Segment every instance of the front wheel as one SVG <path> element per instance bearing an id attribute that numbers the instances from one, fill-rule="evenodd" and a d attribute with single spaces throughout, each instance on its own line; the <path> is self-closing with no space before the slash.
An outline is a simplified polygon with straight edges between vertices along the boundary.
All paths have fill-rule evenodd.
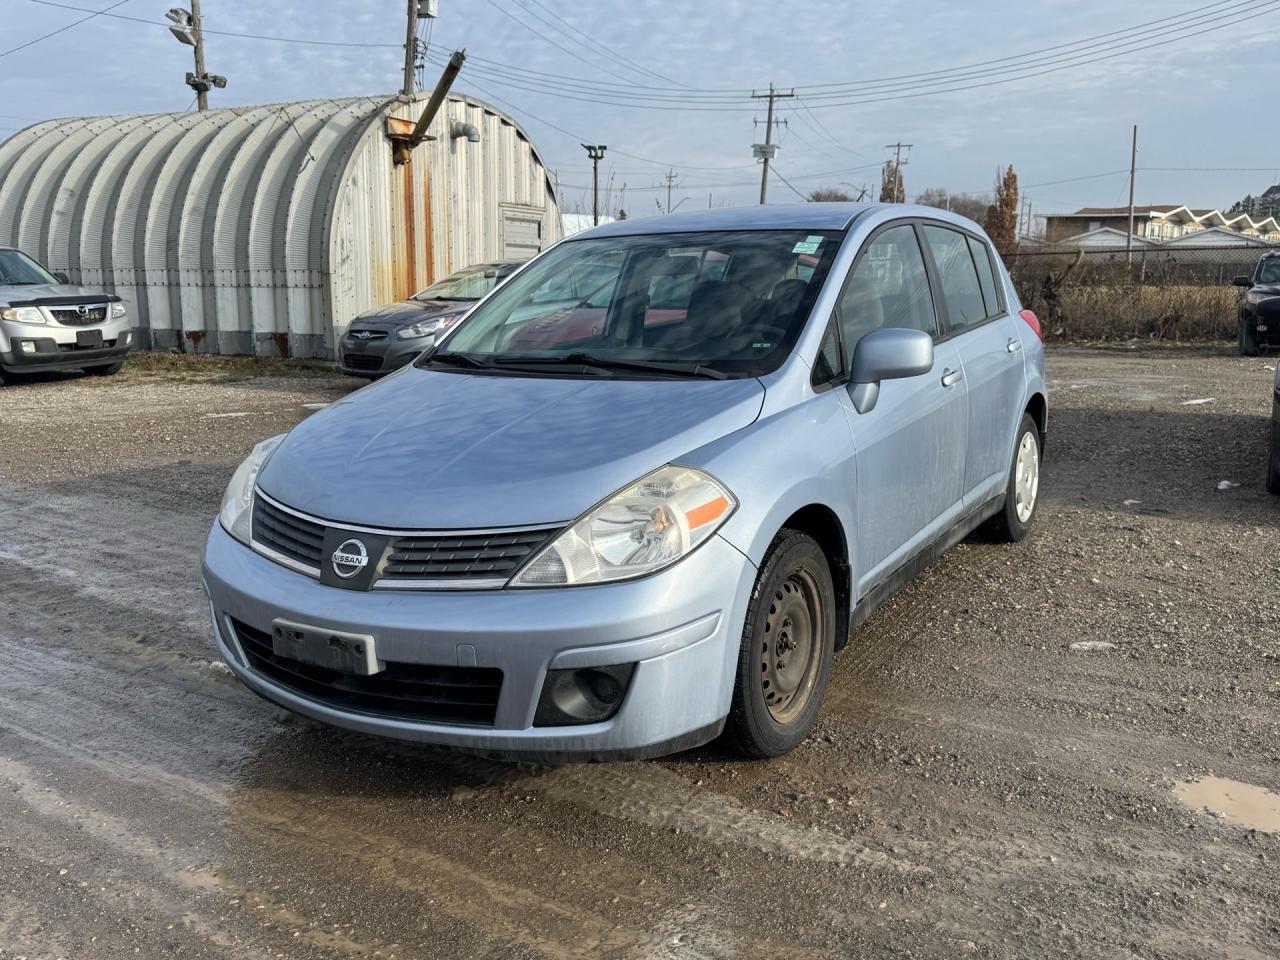
<path id="1" fill-rule="evenodd" d="M 1238 342 L 1238 350 L 1240 355 L 1253 357 L 1259 355 L 1260 351 L 1256 333 L 1252 328 L 1249 321 L 1245 319 L 1241 319 L 1239 327 Z"/>
<path id="2" fill-rule="evenodd" d="M 767 551 L 754 587 L 745 620 L 732 705 L 726 729 L 728 736 L 744 754 L 759 757 L 781 756 L 803 741 L 813 729 L 830 674 L 837 620 L 834 585 L 826 555 L 815 540 L 800 531 L 784 529 Z"/>
<path id="3" fill-rule="evenodd" d="M 1280 495 L 1280 429 L 1276 424 L 1276 420 L 1280 418 L 1273 418 L 1271 433 L 1270 451 L 1266 489 L 1271 495 Z"/>
<path id="4" fill-rule="evenodd" d="M 1002 510 L 991 519 L 990 528 L 996 538 L 1008 542 L 1019 542 L 1027 536 L 1034 521 L 1039 492 L 1041 439 L 1037 425 L 1029 414 L 1024 414 L 1019 426 L 1005 494 L 1005 502 Z"/>

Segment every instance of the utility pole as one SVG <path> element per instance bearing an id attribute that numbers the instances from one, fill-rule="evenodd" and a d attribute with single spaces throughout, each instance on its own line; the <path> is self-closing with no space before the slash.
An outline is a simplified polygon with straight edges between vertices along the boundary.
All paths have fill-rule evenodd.
<path id="1" fill-rule="evenodd" d="M 1128 263 L 1132 263 L 1132 246 L 1135 216 L 1135 187 L 1136 169 L 1137 135 L 1138 128 L 1136 123 L 1133 128 L 1132 138 L 1131 163 L 1129 189 L 1128 231 L 1126 241 L 1126 258 Z"/>
<path id="2" fill-rule="evenodd" d="M 905 190 L 901 175 L 902 166 L 909 162 L 909 151 L 913 148 L 914 144 L 904 144 L 900 142 L 894 144 L 886 145 L 884 149 L 895 149 L 894 172 L 894 197 L 893 202 L 898 203 L 906 202 L 903 194 Z M 908 152 L 908 161 L 903 161 L 902 152 L 905 148 Z"/>
<path id="3" fill-rule="evenodd" d="M 171 8 L 165 15 L 173 24 L 169 29 L 173 36 L 181 43 L 193 47 L 195 71 L 186 73 L 185 83 L 195 91 L 198 110 L 203 111 L 208 110 L 208 91 L 213 88 L 225 88 L 227 81 L 226 77 L 207 73 L 205 67 L 203 37 L 201 23 L 200 0 L 192 0 L 190 11 L 180 7 Z"/>
<path id="4" fill-rule="evenodd" d="M 203 37 L 201 23 L 200 0 L 191 0 L 191 14 L 194 54 L 195 78 L 199 81 L 206 76 L 204 53 Z M 197 107 L 200 112 L 208 109 L 208 85 L 201 84 L 200 86 L 193 85 L 197 96 Z"/>
<path id="5" fill-rule="evenodd" d="M 668 174 L 664 176 L 667 190 L 667 198 L 666 213 L 672 213 L 672 190 L 674 182 L 677 178 L 673 170 L 669 169 Z"/>
<path id="6" fill-rule="evenodd" d="M 402 93 L 407 96 L 412 96 L 415 85 L 414 80 L 417 40 L 416 35 L 418 19 L 418 0 L 407 0 L 406 37 L 404 48 L 404 68 Z"/>
<path id="7" fill-rule="evenodd" d="M 607 145 L 594 145 L 582 144 L 593 164 L 593 225 L 599 225 L 599 164 L 607 149 Z"/>
<path id="8" fill-rule="evenodd" d="M 760 204 L 764 205 L 766 201 L 770 160 L 775 156 L 778 147 L 772 143 L 772 131 L 774 123 L 774 109 L 776 99 L 795 98 L 794 90 L 780 91 L 775 89 L 771 82 L 767 93 L 758 93 L 753 91 L 752 99 L 768 99 L 765 142 L 761 144 L 753 144 L 753 153 L 756 158 L 762 160 L 762 174 L 760 196 Z"/>

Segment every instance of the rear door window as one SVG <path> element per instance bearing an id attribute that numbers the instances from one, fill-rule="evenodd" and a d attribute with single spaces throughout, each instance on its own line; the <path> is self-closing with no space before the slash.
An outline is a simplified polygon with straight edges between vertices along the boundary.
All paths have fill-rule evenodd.
<path id="1" fill-rule="evenodd" d="M 997 292 L 997 288 L 991 259 L 987 246 L 979 240 L 971 236 L 967 238 L 977 270 L 982 293 L 986 308 L 986 315 L 990 318 L 1002 313 L 1002 307 Z"/>
<path id="2" fill-rule="evenodd" d="M 983 322 L 988 315 L 973 257 L 966 236 L 955 230 L 925 224 L 924 233 L 938 271 L 940 285 L 949 320 L 948 333 L 957 333 Z"/>

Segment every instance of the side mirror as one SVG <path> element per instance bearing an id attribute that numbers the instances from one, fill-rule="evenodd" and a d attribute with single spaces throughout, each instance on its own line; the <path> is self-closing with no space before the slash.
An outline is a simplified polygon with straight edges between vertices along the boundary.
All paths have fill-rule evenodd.
<path id="1" fill-rule="evenodd" d="M 63 272 L 53 272 L 54 278 L 61 284 L 69 284 L 70 282 L 68 275 Z"/>
<path id="2" fill-rule="evenodd" d="M 872 412 L 878 401 L 881 380 L 910 378 L 931 372 L 934 364 L 933 338 L 926 332 L 904 328 L 886 328 L 871 332 L 860 339 L 853 354 L 848 390 L 855 409 L 862 414 Z"/>
<path id="3" fill-rule="evenodd" d="M 1244 275 L 1233 277 L 1232 283 L 1234 286 L 1243 287 L 1252 287 L 1253 283 L 1251 277 Z"/>

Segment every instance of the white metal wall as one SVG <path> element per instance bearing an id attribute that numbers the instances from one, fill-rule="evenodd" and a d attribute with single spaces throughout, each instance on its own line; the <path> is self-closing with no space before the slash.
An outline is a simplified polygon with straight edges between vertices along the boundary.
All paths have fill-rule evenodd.
<path id="1" fill-rule="evenodd" d="M 542 212 L 544 244 L 560 236 L 553 191 L 536 151 L 511 119 L 469 96 L 452 95 L 431 129 L 440 139 L 419 147 L 408 167 L 395 167 L 386 133 L 387 114 L 413 120 L 427 97 L 421 93 L 413 104 L 398 98 L 349 98 L 175 114 L 51 120 L 32 125 L 0 143 L 0 246 L 17 246 L 80 283 L 116 292 L 129 304 L 144 341 L 157 348 L 209 352 L 332 357 L 335 333 L 364 309 L 398 298 L 461 266 L 502 256 L 501 207 L 514 204 Z M 474 122 L 482 131 L 480 144 L 449 137 L 449 120 Z"/>

